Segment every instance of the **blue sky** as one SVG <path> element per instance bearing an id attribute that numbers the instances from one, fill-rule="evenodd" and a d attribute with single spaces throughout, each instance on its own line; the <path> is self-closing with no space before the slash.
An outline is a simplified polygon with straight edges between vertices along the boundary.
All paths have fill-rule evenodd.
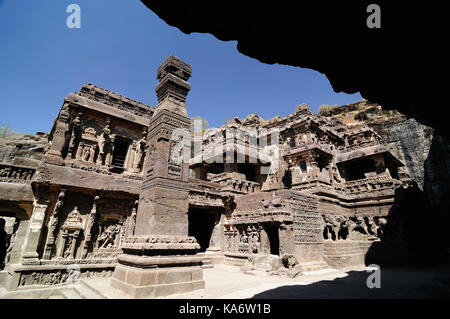
<path id="1" fill-rule="evenodd" d="M 156 69 L 168 55 L 176 55 L 193 66 L 193 75 L 190 81 L 192 88 L 187 100 L 189 116 L 203 116 L 213 128 L 222 125 L 224 120 L 235 115 L 242 117 L 255 112 L 265 119 L 278 115 L 284 116 L 295 111 L 295 106 L 301 103 L 307 103 L 315 113 L 321 104 L 345 104 L 361 100 L 359 93 L 351 95 L 334 92 L 325 76 L 312 70 L 279 65 L 267 65 L 238 53 L 235 41 L 223 42 L 208 34 L 195 34 L 187 35 L 168 25 L 138 0 L 38 0 L 0 0 L 0 124 L 10 123 L 12 130 L 28 133 L 50 130 L 65 96 L 80 89 L 83 83 L 91 83 L 150 105 L 156 106 Z M 66 25 L 66 7 L 73 2 L 81 7 L 81 29 L 69 29 Z"/>

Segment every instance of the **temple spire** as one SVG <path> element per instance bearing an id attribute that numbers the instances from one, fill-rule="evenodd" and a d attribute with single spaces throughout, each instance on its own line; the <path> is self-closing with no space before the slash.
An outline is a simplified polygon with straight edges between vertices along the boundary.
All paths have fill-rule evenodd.
<path id="1" fill-rule="evenodd" d="M 160 66 L 157 71 L 157 78 L 159 81 L 155 89 L 158 98 L 158 102 L 155 114 L 160 112 L 162 109 L 168 110 L 183 116 L 188 117 L 185 103 L 187 95 L 190 90 L 190 84 L 186 81 L 191 77 L 192 71 L 192 67 L 175 56 L 169 56 Z"/>

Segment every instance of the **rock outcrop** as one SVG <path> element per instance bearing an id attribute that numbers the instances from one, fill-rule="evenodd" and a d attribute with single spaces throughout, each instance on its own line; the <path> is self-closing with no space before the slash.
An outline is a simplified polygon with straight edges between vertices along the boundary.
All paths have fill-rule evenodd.
<path id="1" fill-rule="evenodd" d="M 450 209 L 450 140 L 429 127 L 421 124 L 414 119 L 395 111 L 387 111 L 367 101 L 363 101 L 331 109 L 330 116 L 338 117 L 349 125 L 355 125 L 366 124 L 376 131 L 391 147 L 392 152 L 405 163 L 405 171 L 416 185 L 416 188 L 408 191 L 404 198 L 414 198 L 416 204 L 421 206 L 421 210 L 411 205 L 411 211 L 420 211 L 426 218 L 418 215 L 415 224 L 426 221 L 430 222 L 429 227 L 433 229 L 439 243 L 449 246 L 450 244 L 443 234 L 445 226 L 450 222 L 450 217 L 448 213 Z M 411 219 L 416 218 L 410 215 Z"/>
<path id="2" fill-rule="evenodd" d="M 0 137 L 0 163 L 8 163 L 16 165 L 37 166 L 43 155 L 48 142 L 46 133 L 38 133 L 35 135 L 28 134 L 22 135 L 11 135 Z"/>

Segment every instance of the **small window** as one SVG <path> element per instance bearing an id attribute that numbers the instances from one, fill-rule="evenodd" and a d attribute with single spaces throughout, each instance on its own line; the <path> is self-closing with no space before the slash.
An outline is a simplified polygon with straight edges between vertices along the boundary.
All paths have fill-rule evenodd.
<path id="1" fill-rule="evenodd" d="M 307 170 L 307 166 L 305 161 L 301 161 L 300 163 L 300 167 L 302 172 L 306 172 Z"/>

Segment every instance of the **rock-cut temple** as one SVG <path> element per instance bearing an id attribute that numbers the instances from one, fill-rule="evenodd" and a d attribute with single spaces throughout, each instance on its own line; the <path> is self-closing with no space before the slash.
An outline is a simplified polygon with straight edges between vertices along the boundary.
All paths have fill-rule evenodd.
<path id="1" fill-rule="evenodd" d="M 263 121 L 256 113 L 244 119 L 234 118 L 220 128 L 194 133 L 192 144 L 199 143 L 202 150 L 215 150 L 213 157 L 193 155 L 187 160 L 180 160 L 181 153 L 192 145 L 173 140 L 174 131 L 192 132 L 186 100 L 190 87 L 191 66 L 174 56 L 169 56 L 157 70 L 157 106 L 153 107 L 90 84 L 83 85 L 80 91 L 66 96 L 55 121 L 42 157 L 39 161 L 31 159 L 0 164 L 0 212 L 8 238 L 0 280 L 8 290 L 61 285 L 71 278 L 69 269 L 77 269 L 81 277 L 109 277 L 112 286 L 134 297 L 162 296 L 204 288 L 203 269 L 221 263 L 236 265 L 254 264 L 259 269 L 286 268 L 292 259 L 305 270 L 346 267 L 365 263 L 369 258 L 402 258 L 404 244 L 401 221 L 396 214 L 395 195 L 397 189 L 408 184 L 410 180 L 396 151 L 368 126 L 350 127 L 338 119 L 312 113 L 306 104 L 299 105 L 292 114 Z M 266 132 L 264 145 L 260 132 Z"/>

